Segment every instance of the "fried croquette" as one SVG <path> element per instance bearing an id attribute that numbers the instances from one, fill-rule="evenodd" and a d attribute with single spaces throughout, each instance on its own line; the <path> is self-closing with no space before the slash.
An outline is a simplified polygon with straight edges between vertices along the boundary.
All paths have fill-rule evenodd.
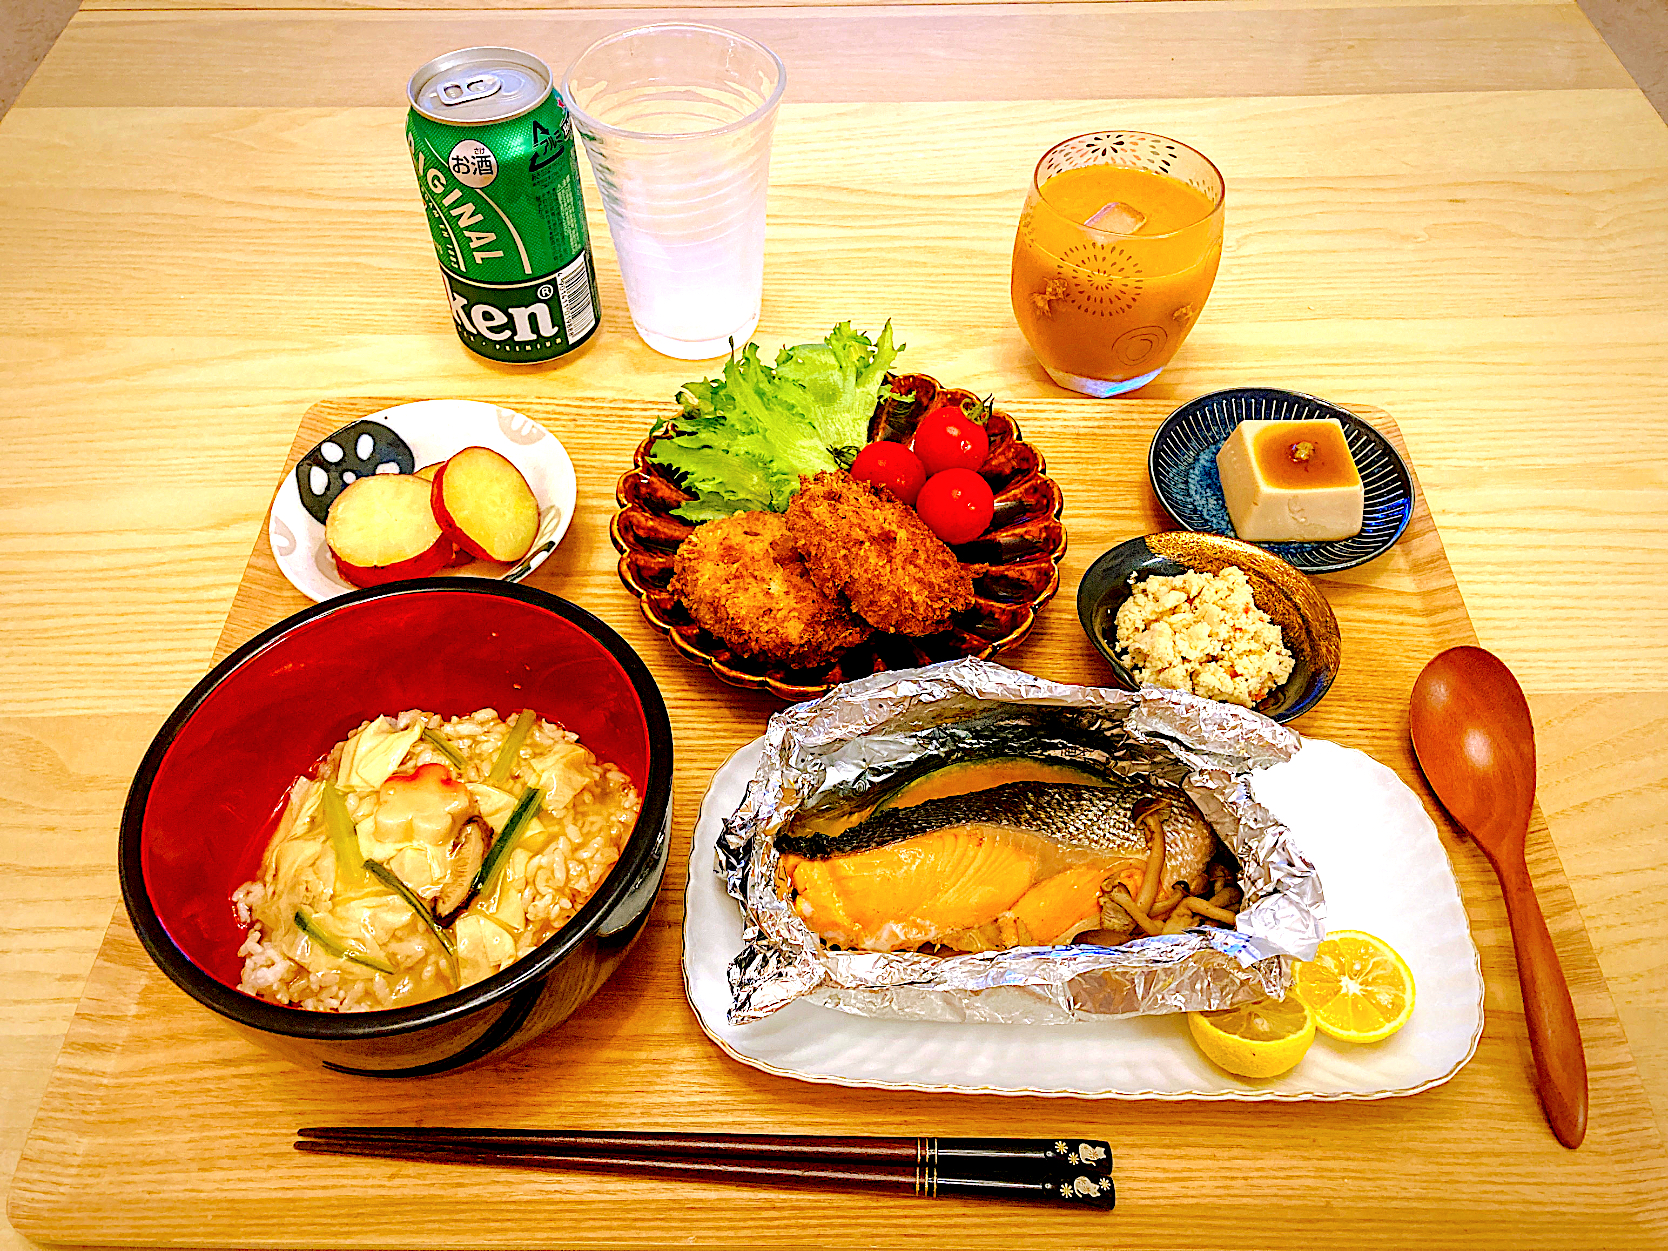
<path id="1" fill-rule="evenodd" d="M 882 631 L 919 637 L 949 628 L 953 614 L 970 606 L 974 597 L 971 576 L 944 542 L 935 535 L 908 505 L 843 472 L 822 472 L 802 486 L 789 503 L 786 527 L 813 581 L 829 598 L 846 597 L 857 616 Z"/>
<path id="2" fill-rule="evenodd" d="M 740 654 L 774 659 L 799 668 L 823 664 L 868 638 L 872 631 L 814 583 L 788 535 L 787 523 L 781 514 L 757 511 L 742 513 L 700 525 L 683 541 L 676 552 L 671 587 L 698 624 Z"/>

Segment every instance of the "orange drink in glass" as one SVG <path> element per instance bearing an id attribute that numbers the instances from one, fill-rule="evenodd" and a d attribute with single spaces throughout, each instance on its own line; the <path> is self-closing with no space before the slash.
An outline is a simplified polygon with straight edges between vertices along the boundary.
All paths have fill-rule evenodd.
<path id="1" fill-rule="evenodd" d="M 1055 145 L 1039 160 L 1019 223 L 1013 255 L 1011 289 L 1014 312 L 1024 336 L 1051 377 L 1063 387 L 1094 396 L 1112 396 L 1147 384 L 1167 364 L 1192 328 L 1210 291 L 1221 259 L 1225 182 L 1210 160 L 1178 141 L 1140 132 L 1111 131 L 1077 136 Z"/>

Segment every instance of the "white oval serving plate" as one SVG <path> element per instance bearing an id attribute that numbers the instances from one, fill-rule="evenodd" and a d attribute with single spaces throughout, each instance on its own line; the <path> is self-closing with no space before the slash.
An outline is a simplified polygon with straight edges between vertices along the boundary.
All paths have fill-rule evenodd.
<path id="1" fill-rule="evenodd" d="M 706 1034 L 731 1057 L 766 1072 L 811 1082 L 926 1092 L 1102 1098 L 1202 1099 L 1251 1101 L 1368 1100 L 1415 1094 L 1450 1080 L 1473 1056 L 1483 1027 L 1483 980 L 1463 904 L 1438 833 L 1417 796 L 1391 771 L 1362 752 L 1307 738 L 1293 761 L 1252 775 L 1256 797 L 1282 820 L 1319 871 L 1326 895 L 1329 930 L 1363 929 L 1388 941 L 1404 956 L 1416 976 L 1416 1008 L 1408 1024 L 1384 1042 L 1356 1047 L 1321 1036 L 1295 1070 L 1267 1081 L 1237 1078 L 1207 1062 L 1191 1042 L 1183 1015 L 1155 1016 L 1043 1026 L 927 1022 L 860 1017 L 800 1000 L 751 1025 L 729 1025 L 727 967 L 741 946 L 741 911 L 714 870 L 714 848 L 724 819 L 738 808 L 759 759 L 761 739 L 739 750 L 713 775 L 694 833 L 685 903 L 683 966 L 686 993 Z"/>

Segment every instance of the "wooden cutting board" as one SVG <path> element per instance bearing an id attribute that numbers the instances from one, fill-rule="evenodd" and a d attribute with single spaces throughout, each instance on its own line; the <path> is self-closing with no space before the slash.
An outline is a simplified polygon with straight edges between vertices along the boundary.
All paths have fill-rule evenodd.
<path id="1" fill-rule="evenodd" d="M 1668 1238 L 1668 1167 L 1605 983 L 1539 813 L 1530 830 L 1529 860 L 1575 997 L 1591 1072 L 1591 1129 L 1580 1151 L 1564 1151 L 1546 1127 L 1537 1102 L 1506 918 L 1483 856 L 1456 835 L 1424 785 L 1408 746 L 1405 704 L 1416 674 L 1434 653 L 1476 639 L 1422 495 L 1404 539 L 1374 563 L 1319 579 L 1343 629 L 1343 668 L 1330 694 L 1296 728 L 1365 751 L 1395 768 L 1436 817 L 1467 906 L 1487 985 L 1487 1027 L 1475 1057 L 1448 1085 L 1415 1097 L 1349 1104 L 1245 1105 L 923 1096 L 826 1088 L 774 1077 L 731 1062 L 701 1034 L 683 996 L 679 967 L 681 896 L 692 824 L 709 774 L 781 705 L 766 694 L 731 689 L 682 659 L 644 621 L 617 579 L 608 531 L 615 482 L 661 405 L 616 397 L 575 396 L 514 404 L 565 444 L 578 470 L 579 507 L 570 533 L 530 582 L 582 604 L 621 631 L 661 681 L 676 737 L 674 848 L 665 885 L 641 943 L 610 983 L 564 1026 L 514 1056 L 477 1071 L 386 1083 L 295 1068 L 248 1042 L 172 986 L 148 961 L 120 909 L 111 923 L 16 1172 L 8 1214 L 21 1234 L 55 1243 L 270 1247 L 527 1247 L 783 1242 L 846 1246 L 913 1241 L 928 1246 L 1102 1245 L 1377 1246 L 1658 1247 Z M 1054 1209 L 300 1156 L 289 1145 L 297 1126 L 343 1122 L 846 1133 L 1106 1137 L 1115 1143 L 1118 1209 L 1111 1217 Z M 1146 482 L 1145 450 L 1169 403 L 1062 399 L 1005 404 L 1064 490 L 1069 541 L 1059 595 L 1007 663 L 1059 681 L 1102 683 L 1108 672 L 1076 622 L 1074 590 L 1089 562 L 1117 541 L 1171 526 Z M 228 616 L 215 658 L 308 602 L 278 573 L 262 529 Z M 402 400 L 357 398 L 323 401 L 304 414 L 286 468 L 331 429 Z M 1356 407 L 1405 453 L 1399 430 L 1384 412 Z"/>

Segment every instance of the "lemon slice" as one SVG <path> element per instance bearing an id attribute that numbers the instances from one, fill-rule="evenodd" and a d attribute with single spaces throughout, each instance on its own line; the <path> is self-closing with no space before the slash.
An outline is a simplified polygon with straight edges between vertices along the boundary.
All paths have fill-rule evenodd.
<path id="1" fill-rule="evenodd" d="M 1201 1051 L 1218 1066 L 1237 1075 L 1255 1078 L 1274 1077 L 1289 1070 L 1299 1062 L 1312 1044 L 1316 1030 L 1315 1018 L 1307 1006 L 1293 995 L 1284 1000 L 1262 999 L 1228 1009 L 1188 1013 L 1189 1030 Z"/>
<path id="2" fill-rule="evenodd" d="M 1397 952 L 1382 940 L 1361 931 L 1331 932 L 1319 946 L 1314 960 L 1296 964 L 1292 991 L 1313 1010 L 1317 1027 L 1332 1038 L 1355 1043 L 1375 1042 L 1391 1036 L 1407 1022 L 1414 1008 L 1415 988 L 1411 970 Z"/>

